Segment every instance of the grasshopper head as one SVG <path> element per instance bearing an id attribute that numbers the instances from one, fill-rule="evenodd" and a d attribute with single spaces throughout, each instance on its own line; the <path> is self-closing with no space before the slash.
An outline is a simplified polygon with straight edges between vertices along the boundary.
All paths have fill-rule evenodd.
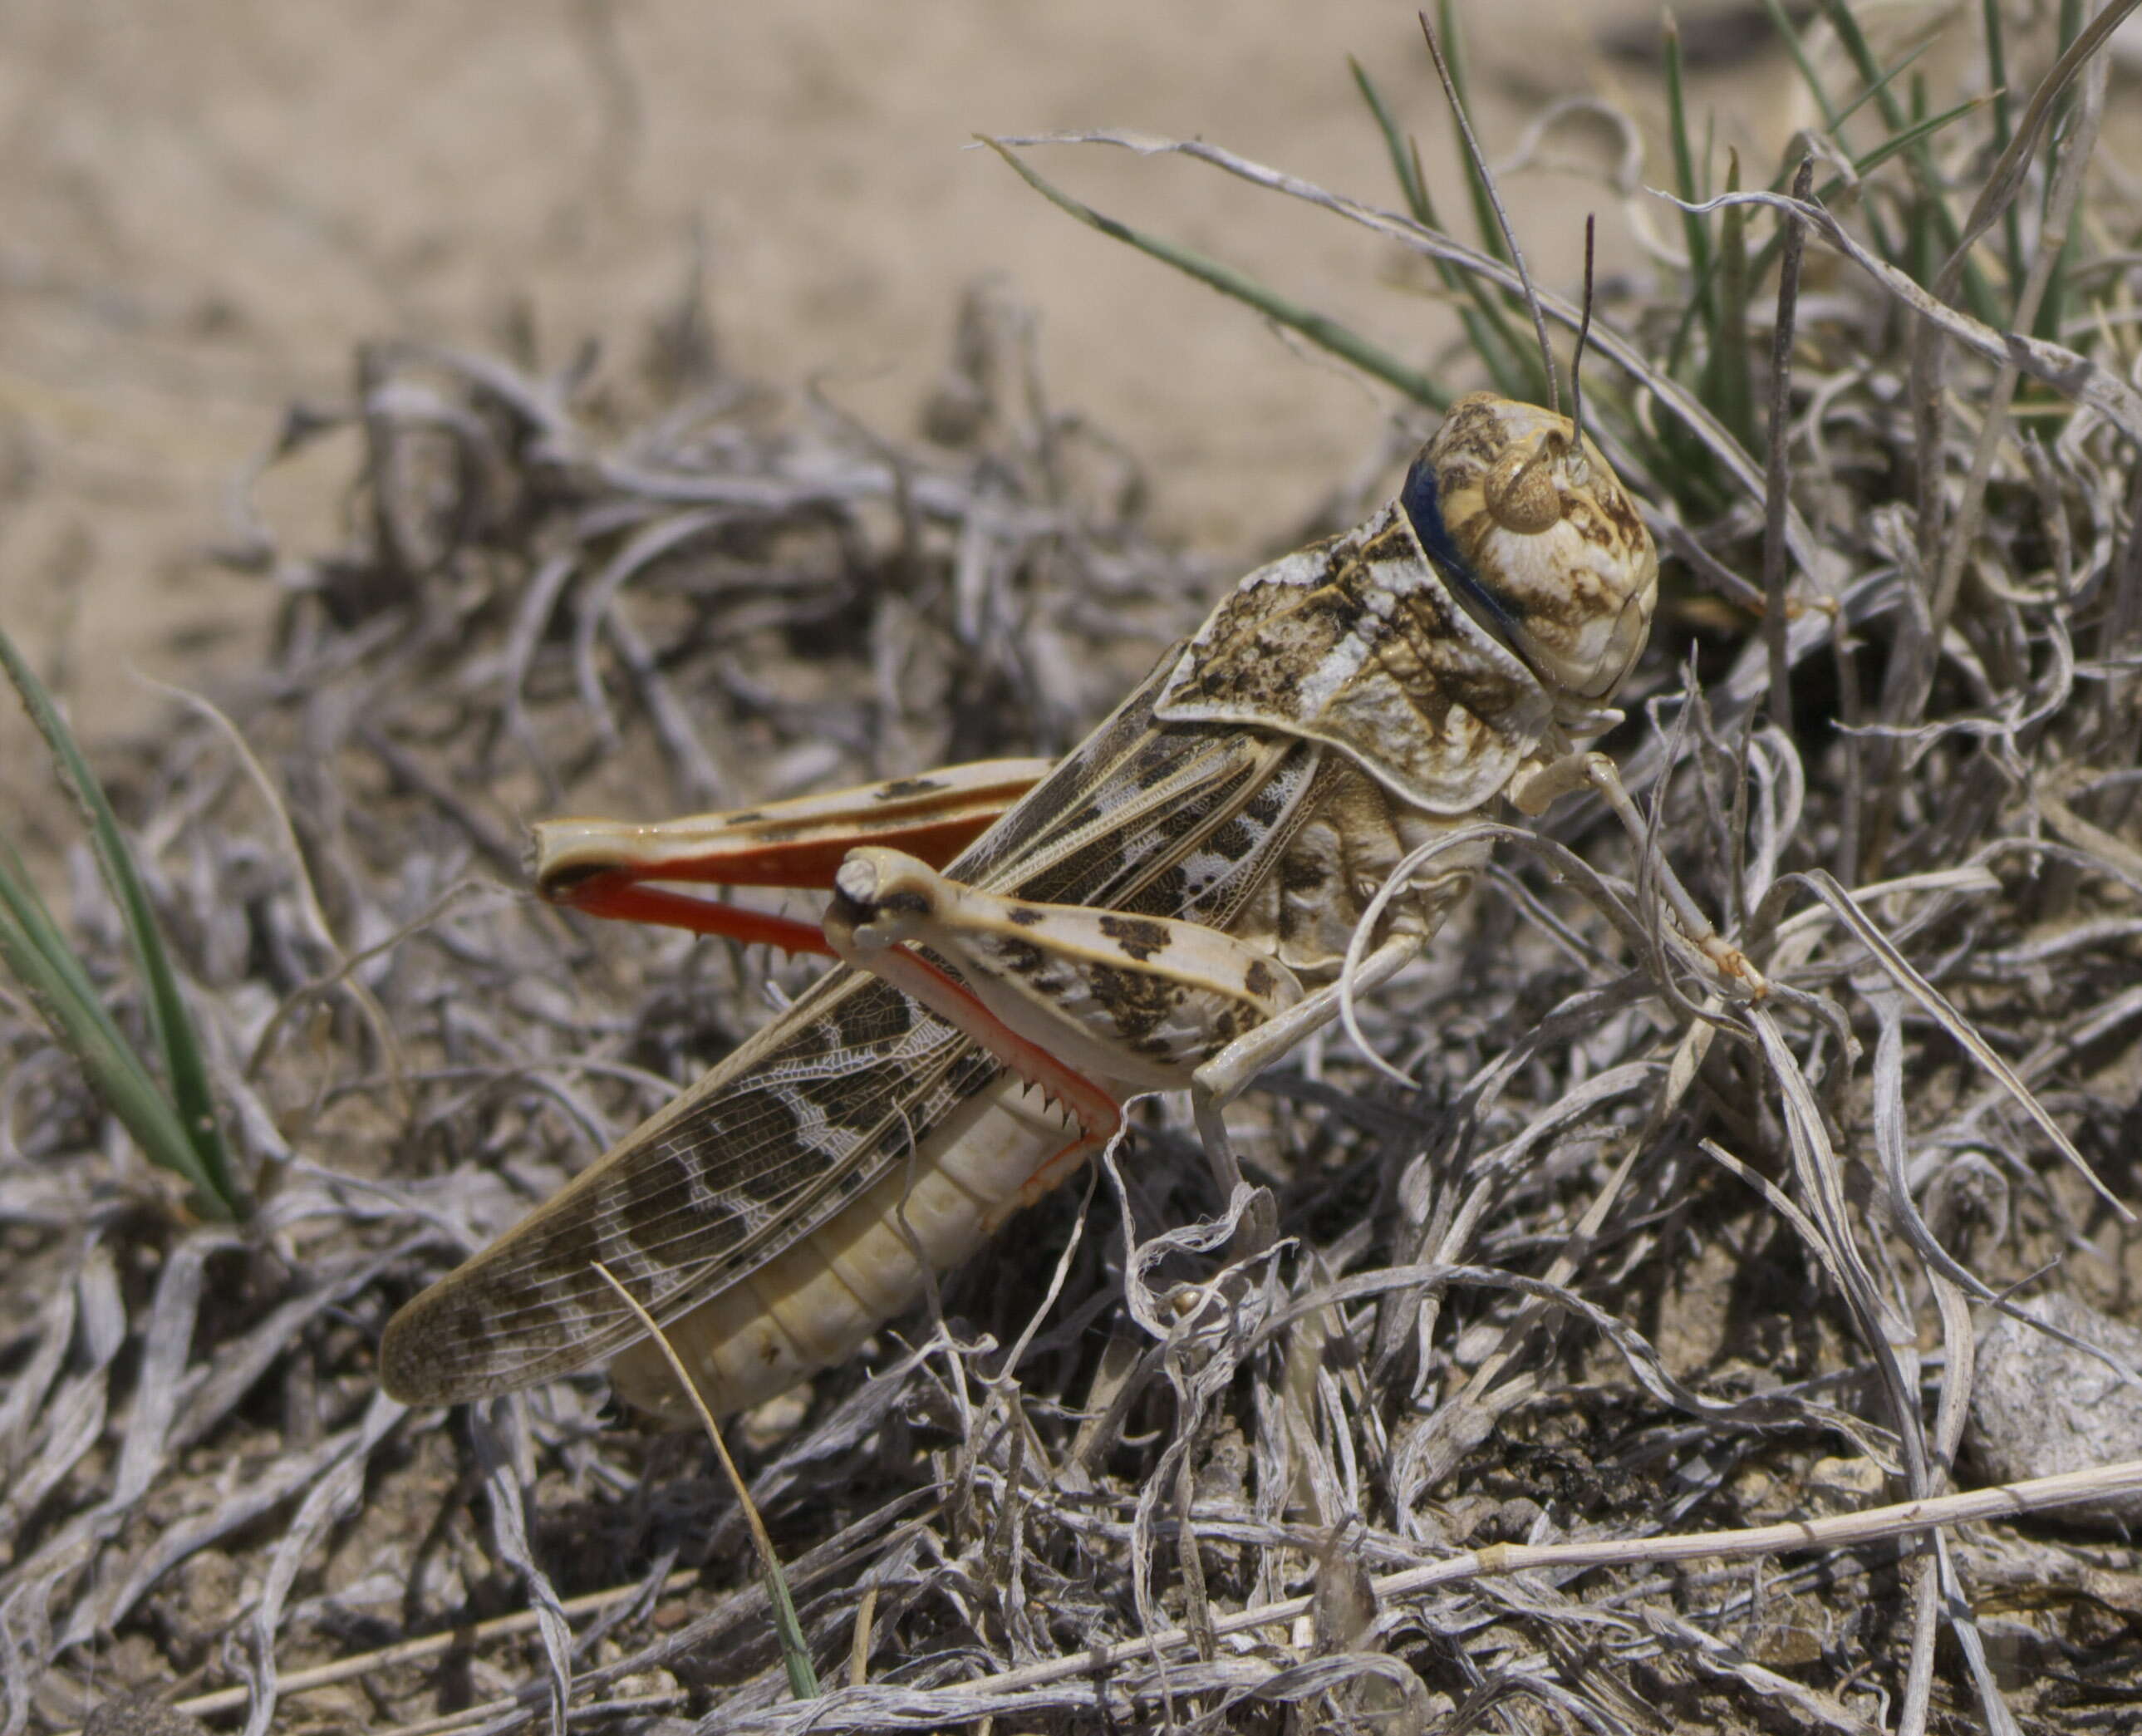
<path id="1" fill-rule="evenodd" d="M 1610 696 L 1646 644 L 1656 595 L 1657 561 L 1654 545 L 1635 504 L 1595 445 L 1579 438 L 1569 418 L 1490 393 L 1478 392 L 1457 403 L 1409 472 L 1400 500 L 1421 543 L 1474 619 L 1517 654 L 1557 698 L 1592 703 Z"/>

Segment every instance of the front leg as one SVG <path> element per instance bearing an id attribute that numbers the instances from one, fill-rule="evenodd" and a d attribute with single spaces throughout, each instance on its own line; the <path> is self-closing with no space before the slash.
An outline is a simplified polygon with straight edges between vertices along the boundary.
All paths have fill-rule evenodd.
<path id="1" fill-rule="evenodd" d="M 1537 817 L 1558 797 L 1587 787 L 1597 792 L 1627 831 L 1641 858 L 1651 845 L 1649 832 L 1611 758 L 1597 751 L 1572 752 L 1550 761 L 1528 760 L 1509 781 L 1504 791 L 1514 807 L 1529 817 Z M 1658 884 L 1685 936 L 1708 957 L 1721 977 L 1743 983 L 1751 998 L 1760 1001 L 1769 992 L 1767 981 L 1745 953 L 1722 938 L 1661 855 L 1653 863 Z"/>

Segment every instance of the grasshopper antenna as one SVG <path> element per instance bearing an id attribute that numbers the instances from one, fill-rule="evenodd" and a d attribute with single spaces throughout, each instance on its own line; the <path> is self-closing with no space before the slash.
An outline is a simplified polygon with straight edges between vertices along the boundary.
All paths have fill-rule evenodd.
<path id="1" fill-rule="evenodd" d="M 1586 222 L 1583 289 L 1581 320 L 1572 354 L 1571 368 L 1572 419 L 1575 449 L 1581 453 L 1584 437 L 1581 369 L 1592 317 L 1594 301 L 1594 249 L 1597 218 L 1588 214 Z"/>
<path id="2" fill-rule="evenodd" d="M 1470 124 L 1469 118 L 1445 59 L 1437 33 L 1424 10 L 1417 14 L 1430 54 L 1474 170 L 1484 188 L 1520 280 L 1541 351 L 1552 412 L 1560 415 L 1559 383 L 1544 314 L 1527 265 L 1490 169 Z"/>

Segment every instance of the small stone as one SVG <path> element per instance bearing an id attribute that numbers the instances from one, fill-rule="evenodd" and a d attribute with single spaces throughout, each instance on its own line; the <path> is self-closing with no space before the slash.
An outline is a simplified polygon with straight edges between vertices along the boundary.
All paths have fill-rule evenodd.
<path id="1" fill-rule="evenodd" d="M 1806 1477 L 1809 1487 L 1826 1499 L 1826 1503 L 1834 1508 L 1851 1511 L 1882 1497 L 1887 1481 L 1880 1466 L 1863 1456 L 1851 1458 L 1824 1457 L 1811 1466 Z"/>
<path id="2" fill-rule="evenodd" d="M 2142 1457 L 2142 1388 L 2099 1360 L 2003 1313 L 1981 1333 L 1966 1443 L 1987 1482 L 2009 1482 L 2090 1469 Z M 2020 1304 L 2024 1312 L 2142 1372 L 2142 1331 L 2105 1315 L 2063 1292 Z M 2128 1497 L 2053 1509 L 2044 1516 L 2075 1527 L 2122 1529 L 2142 1518 L 2142 1497 Z"/>

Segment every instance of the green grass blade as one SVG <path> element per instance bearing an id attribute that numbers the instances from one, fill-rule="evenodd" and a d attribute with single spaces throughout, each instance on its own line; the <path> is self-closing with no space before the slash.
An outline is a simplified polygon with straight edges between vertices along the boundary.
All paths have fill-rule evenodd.
<path id="1" fill-rule="evenodd" d="M 1512 264 L 1507 242 L 1496 216 L 1491 196 L 1467 149 L 1456 112 L 1452 115 L 1454 147 L 1460 161 L 1467 166 L 1468 192 L 1483 251 L 1503 263 Z M 1451 0 L 1439 0 L 1438 31 L 1452 85 L 1460 105 L 1468 105 L 1464 49 Z"/>
<path id="2" fill-rule="evenodd" d="M 1473 304 L 1460 312 L 1470 344 L 1488 368 L 1498 392 L 1516 399 L 1543 401 L 1547 394 L 1537 349 L 1520 331 L 1500 290 L 1468 274 L 1448 267 Z"/>
<path id="3" fill-rule="evenodd" d="M 1864 156 L 1853 160 L 1855 171 L 1863 176 L 1898 153 L 1913 148 L 1961 119 L 1986 106 L 1989 99 L 1984 95 L 1971 96 L 1939 114 L 1918 120 Z"/>
<path id="4" fill-rule="evenodd" d="M 2005 31 L 2001 0 L 1982 0 L 1982 19 L 1993 111 L 1992 121 L 1994 153 L 1996 161 L 2006 153 L 2013 139 L 2012 102 L 2007 87 L 2005 48 Z M 2003 214 L 2003 256 L 2011 298 L 2021 294 L 2027 269 L 2023 250 L 2020 208 L 2011 199 Z"/>
<path id="5" fill-rule="evenodd" d="M 1447 290 L 1468 298 L 1473 305 L 1458 309 L 1469 344 L 1486 368 L 1497 389 L 1509 397 L 1526 396 L 1537 378 L 1537 367 L 1528 372 L 1518 358 L 1528 354 L 1512 328 L 1501 300 L 1488 286 L 1439 257 L 1431 262 Z M 1441 227 L 1421 171 L 1417 144 L 1403 131 L 1380 91 L 1359 60 L 1348 57 L 1355 82 L 1381 133 L 1409 215 L 1424 228 L 1440 232 Z"/>
<path id="6" fill-rule="evenodd" d="M 1779 0 L 1763 0 L 1774 28 L 1787 47 L 1824 121 L 1824 129 L 1842 151 L 1849 151 L 1841 132 L 1844 123 L 1866 103 L 1888 91 L 1893 81 L 1917 57 L 1917 50 L 1890 71 L 1869 82 L 1861 95 L 1841 109 L 1828 90 L 1806 52 L 1803 39 Z M 1898 247 L 1878 206 L 1869 200 L 1863 212 L 1878 255 L 1892 264 L 1900 263 Z M 1816 195 L 1824 202 L 1834 197 L 1842 181 L 1834 180 Z M 1783 191 L 1790 169 L 1782 167 L 1771 190 Z M 1776 257 L 1774 242 L 1764 254 L 1765 264 Z"/>
<path id="7" fill-rule="evenodd" d="M 1448 291 L 1466 296 L 1473 305 L 1458 310 L 1469 345 L 1483 364 L 1497 389 L 1506 396 L 1522 398 L 1532 393 L 1539 380 L 1537 366 L 1526 367 L 1532 353 L 1513 329 L 1501 297 L 1488 285 L 1439 257 L 1431 263 Z M 1358 60 L 1348 57 L 1356 82 L 1381 132 L 1409 213 L 1422 227 L 1441 233 L 1441 225 L 1421 171 L 1417 143 L 1402 131 L 1381 92 Z"/>
<path id="8" fill-rule="evenodd" d="M 17 979 L 57 1037 L 76 1059 L 95 1089 L 153 1162 L 184 1177 L 193 1190 L 196 1208 L 205 1216 L 225 1220 L 233 1215 L 205 1168 L 175 1107 L 113 1021 L 9 843 L 0 838 L 0 961 Z"/>
<path id="9" fill-rule="evenodd" d="M 1881 106 L 1885 123 L 1893 131 L 1905 125 L 1905 116 L 1878 62 L 1856 17 L 1844 0 L 1823 0 L 1822 11 L 1862 78 Z"/>
<path id="10" fill-rule="evenodd" d="M 1922 261 L 1914 265 L 1914 273 L 1922 283 L 1931 283 L 1947 254 L 1942 249 L 1942 230 L 1933 201 L 1922 198 L 1913 201 L 1916 243 L 1923 251 Z M 1915 73 L 1910 82 L 1911 130 L 1922 126 L 1928 121 L 1929 91 L 1924 74 Z"/>
<path id="11" fill-rule="evenodd" d="M 220 1218 L 239 1215 L 244 1199 L 221 1135 L 203 1052 L 148 898 L 109 802 L 46 689 L 5 632 L 0 631 L 0 663 L 45 741 L 85 819 L 101 868 L 122 915 L 144 988 L 151 1031 L 164 1063 L 173 1106 L 195 1155 L 195 1170 L 205 1179 Z"/>
<path id="12" fill-rule="evenodd" d="M 1754 454 L 1762 450 L 1756 432 L 1748 314 L 1749 262 L 1745 208 L 1735 205 L 1722 212 L 1719 240 L 1717 285 L 1718 320 L 1710 367 L 1711 408 L 1746 450 Z M 1729 151 L 1726 191 L 1740 191 L 1740 171 L 1737 152 Z"/>
<path id="13" fill-rule="evenodd" d="M 2033 336 L 2058 343 L 2068 300 L 2066 283 L 2078 255 L 2082 224 L 2070 222 L 2045 286 L 2033 327 Z M 2070 131 L 2080 96 L 2073 81 L 2060 96 L 2046 146 L 2045 189 L 2049 206 L 2058 176 L 2061 159 L 2069 147 Z M 2063 55 L 2071 47 L 2083 25 L 2081 0 L 2061 0 L 2060 19 L 2060 49 Z"/>
<path id="14" fill-rule="evenodd" d="M 1538 350 L 1532 338 L 1523 332 L 1503 292 L 1467 274 L 1459 274 L 1478 316 L 1464 319 L 1469 342 L 1487 367 L 1498 392 L 1514 398 L 1544 403 L 1552 396 Z M 1468 192 L 1483 251 L 1504 264 L 1515 264 L 1495 210 L 1493 194 L 1466 142 L 1459 112 L 1468 113 L 1462 44 L 1451 0 L 1441 0 L 1438 29 L 1455 105 L 1451 118 L 1457 156 L 1466 169 Z"/>
<path id="15" fill-rule="evenodd" d="M 0 898 L 25 941 L 35 947 L 59 991 L 91 1007 L 116 1033 L 95 987 L 37 888 L 12 841 L 0 835 Z"/>
<path id="16" fill-rule="evenodd" d="M 735 1493 L 751 1533 L 793 1699 L 818 1699 L 822 1690 L 777 1553 L 746 1482 L 731 1456 L 718 1422 L 669 1338 L 642 1305 L 600 1261 L 593 1269 L 613 1289 L 658 1347 L 681 1392 L 688 1397 Z"/>
<path id="17" fill-rule="evenodd" d="M 1987 99 L 1982 96 L 1971 98 L 1907 130 L 1908 135 L 1890 139 L 1853 162 L 1854 172 L 1862 176 L 1914 141 L 1926 139 L 1985 106 Z M 1757 250 L 1750 261 L 1748 276 L 1751 283 L 1760 282 L 1777 261 L 1783 239 L 1782 226 Z M 1827 205 L 1843 190 L 1848 183 L 1843 175 L 1834 175 L 1815 191 L 1816 202 Z M 1893 257 L 1878 235 L 1875 250 L 1894 263 L 1901 263 Z M 1771 184 L 1771 191 L 1784 191 L 1786 176 L 1783 173 Z"/>
<path id="18" fill-rule="evenodd" d="M 1429 195 L 1420 175 L 1417 155 L 1376 85 L 1356 57 L 1350 55 L 1347 61 L 1357 87 L 1379 129 L 1409 212 L 1424 226 L 1436 227 Z"/>
<path id="19" fill-rule="evenodd" d="M 1490 304 L 1485 310 L 1477 306 L 1458 309 L 1469 346 L 1485 367 L 1496 390 L 1505 397 L 1525 401 L 1538 394 L 1542 379 L 1537 367 L 1527 368 L 1518 358 L 1528 353 L 1518 348 L 1504 309 L 1493 304 L 1492 293 L 1476 283 L 1467 285 L 1476 302 Z"/>
<path id="20" fill-rule="evenodd" d="M 1689 265 L 1690 295 L 1686 311 L 1667 364 L 1670 372 L 1678 368 L 1683 342 L 1692 324 L 1701 324 L 1706 354 L 1715 353 L 1718 304 L 1707 217 L 1684 209 L 1681 219 Z M 1699 182 L 1689 133 L 1681 40 L 1677 26 L 1670 12 L 1666 18 L 1664 37 L 1668 134 L 1673 159 L 1676 191 L 1685 205 L 1701 202 L 1706 195 Z"/>
<path id="21" fill-rule="evenodd" d="M 1880 79 L 1868 87 L 1838 114 L 1834 126 L 1830 129 L 1833 134 L 1869 101 L 1876 100 L 1880 93 L 1913 66 L 1925 53 L 1931 44 L 1923 44 L 1910 52 L 1893 67 L 1883 74 Z"/>
<path id="22" fill-rule="evenodd" d="M 2033 336 L 2055 343 L 2071 342 L 2062 335 L 2069 300 L 2068 281 L 2080 255 L 2083 224 L 2070 223 L 2047 280 L 2033 329 Z M 2086 342 L 2076 344 L 2078 348 L 2088 348 Z"/>
<path id="23" fill-rule="evenodd" d="M 1917 191 L 1911 222 L 1912 252 L 1917 256 L 1922 250 L 1938 262 L 1957 250 L 1962 234 L 1942 192 L 1942 181 L 1922 136 L 1903 151 Z M 1871 88 L 1891 137 L 1909 131 L 1913 125 L 1881 68 L 1846 0 L 1822 0 L 1822 10 L 1864 82 Z M 1983 323 L 1998 327 L 2001 319 L 1989 285 L 1975 263 L 1966 262 L 1962 288 L 1972 314 Z M 1928 246 L 1924 238 L 1931 234 L 1935 245 Z M 1922 285 L 1931 280 L 1920 275 Z"/>
<path id="24" fill-rule="evenodd" d="M 1764 0 L 1775 29 L 1786 45 L 1824 120 L 1824 131 L 1843 151 L 1846 149 L 1840 131 L 1845 119 L 1866 101 L 1888 87 L 1888 77 L 1872 84 L 1862 97 L 1841 111 L 1834 101 L 1806 52 L 1803 39 L 1778 0 Z M 1897 262 L 1897 250 L 1878 208 L 1869 201 L 1863 213 L 1879 256 L 1893 264 Z M 1771 190 L 1783 192 L 1789 169 L 1782 166 Z M 1834 195 L 1839 181 L 1834 180 L 1816 195 L 1825 202 Z M 1774 259 L 1774 244 L 1765 251 L 1765 260 Z"/>
<path id="25" fill-rule="evenodd" d="M 1799 33 L 1778 0 L 1764 0 L 1764 4 L 1779 38 L 1784 43 L 1802 78 L 1824 119 L 1825 130 L 1834 134 L 1843 118 L 1831 99 L 1819 72 L 1809 57 Z"/>
<path id="26" fill-rule="evenodd" d="M 766 1576 L 766 1585 L 792 1699 L 805 1700 L 818 1698 L 822 1691 L 784 1575 L 776 1562 Z"/>
<path id="27" fill-rule="evenodd" d="M 1272 290 L 1241 272 L 1172 242 L 1135 230 L 1083 204 L 1048 181 L 1014 152 L 994 139 L 978 137 L 1036 191 L 1077 220 L 1162 262 L 1251 307 L 1411 398 L 1439 411 L 1447 409 L 1453 398 L 1424 374 L 1345 325 Z"/>

